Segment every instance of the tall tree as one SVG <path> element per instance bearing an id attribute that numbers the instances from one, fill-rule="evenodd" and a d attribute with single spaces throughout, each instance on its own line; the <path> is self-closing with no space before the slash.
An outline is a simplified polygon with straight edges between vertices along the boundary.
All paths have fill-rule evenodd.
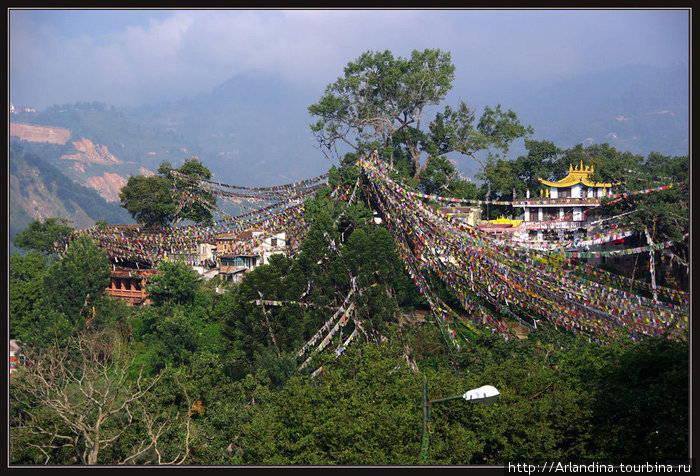
<path id="1" fill-rule="evenodd" d="M 76 332 L 84 329 L 87 320 L 93 316 L 94 308 L 104 295 L 110 279 L 110 264 L 106 253 L 86 236 L 71 242 L 63 255 L 43 272 L 36 273 L 29 282 L 21 283 L 14 279 L 12 309 L 19 313 L 10 317 L 13 322 L 21 326 L 15 329 L 21 332 L 23 341 L 39 345 L 45 345 L 57 339 L 61 343 Z M 23 299 L 23 290 L 31 289 L 38 284 L 37 280 L 41 280 L 40 295 L 32 299 Z M 19 279 L 19 275 L 15 270 L 14 276 Z M 33 262 L 26 259 L 22 264 Z"/>
<path id="2" fill-rule="evenodd" d="M 121 205 L 140 223 L 147 226 L 155 226 L 162 227 L 186 218 L 200 224 L 212 221 L 211 211 L 215 206 L 216 201 L 213 195 L 196 186 L 197 180 L 206 180 L 211 178 L 211 172 L 197 158 L 187 158 L 182 166 L 176 169 L 167 161 L 163 162 L 158 169 L 159 175 L 147 177 L 139 175 L 130 177 L 120 194 Z"/>
<path id="3" fill-rule="evenodd" d="M 158 265 L 159 273 L 152 278 L 152 283 L 146 287 L 146 290 L 156 306 L 167 304 L 187 304 L 192 302 L 200 285 L 200 279 L 198 274 L 186 265 L 180 262 L 173 262 L 163 261 Z"/>
<path id="4" fill-rule="evenodd" d="M 198 181 L 211 179 L 212 175 L 211 171 L 196 158 L 186 158 L 183 165 L 175 170 L 166 160 L 158 168 L 158 173 L 172 182 L 173 187 L 176 191 L 174 198 L 179 201 L 176 216 L 177 221 L 185 219 L 200 223 L 212 222 L 212 212 L 216 205 L 216 200 L 214 196 L 198 187 Z M 172 170 L 178 174 L 171 174 Z M 197 197 L 192 201 L 191 197 Z"/>
<path id="5" fill-rule="evenodd" d="M 15 254 L 10 257 L 9 272 L 9 314 L 10 336 L 27 342 L 36 331 L 36 321 L 41 317 L 41 299 L 43 292 L 43 281 L 48 268 L 48 258 L 34 250 L 25 255 Z"/>
<path id="6" fill-rule="evenodd" d="M 448 105 L 430 121 L 427 107 L 440 105 L 452 87 L 455 72 L 450 53 L 435 49 L 414 50 L 409 58 L 394 57 L 390 51 L 364 53 L 356 61 L 348 63 L 344 71 L 345 75 L 329 85 L 319 102 L 308 107 L 310 114 L 320 119 L 310 126 L 322 149 L 337 153 L 337 142 L 344 142 L 354 151 L 346 159 L 376 147 L 380 148 L 383 156 L 388 156 L 390 167 L 394 166 L 394 157 L 408 157 L 412 165 L 412 182 L 416 184 L 430 157 L 438 157 L 455 151 L 478 159 L 474 153 L 494 148 L 505 153 L 513 140 L 531 133 L 533 129 L 522 125 L 513 111 L 502 111 L 500 104 L 494 109 L 487 107 L 475 126 L 475 111 L 462 102 L 454 109 Z"/>
<path id="7" fill-rule="evenodd" d="M 103 295 L 110 279 L 110 266 L 107 254 L 88 237 L 83 237 L 70 243 L 66 253 L 55 264 L 50 267 L 44 280 L 44 297 L 52 308 L 72 319 L 76 319 L 83 309 L 95 301 L 99 296 Z"/>
<path id="8" fill-rule="evenodd" d="M 130 177 L 127 183 L 122 189 L 119 195 L 122 205 L 138 223 L 148 226 L 166 226 L 174 220 L 177 210 L 177 204 L 173 197 L 172 190 L 172 184 L 168 179 L 158 176 L 145 176 L 139 175 Z"/>

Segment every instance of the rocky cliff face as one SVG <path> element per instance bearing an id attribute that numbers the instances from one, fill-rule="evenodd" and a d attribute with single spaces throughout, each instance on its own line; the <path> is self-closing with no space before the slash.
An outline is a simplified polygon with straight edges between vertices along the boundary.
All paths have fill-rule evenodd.
<path id="1" fill-rule="evenodd" d="M 9 200 L 10 238 L 23 229 L 32 221 L 55 217 L 69 219 L 74 228 L 84 228 L 92 225 L 99 219 L 111 224 L 128 224 L 133 222 L 128 213 L 116 203 L 108 203 L 93 189 L 74 182 L 58 169 L 33 153 L 28 153 L 11 146 L 9 169 Z M 121 177 L 115 174 L 105 174 L 103 188 L 114 190 Z"/>
<path id="2" fill-rule="evenodd" d="M 127 179 L 117 174 L 106 172 L 101 176 L 94 176 L 86 178 L 84 185 L 94 189 L 108 202 L 120 202 L 119 195 L 121 188 L 127 183 Z"/>
<path id="3" fill-rule="evenodd" d="M 115 157 L 108 149 L 107 146 L 94 144 L 91 140 L 83 137 L 80 141 L 74 141 L 73 144 L 78 153 L 72 154 L 68 154 L 61 156 L 61 159 L 67 160 L 71 160 L 86 164 L 93 163 L 93 164 L 110 165 L 114 165 L 123 164 L 124 162 Z"/>
<path id="4" fill-rule="evenodd" d="M 76 152 L 60 155 L 61 161 L 68 161 L 63 171 L 77 183 L 95 189 L 107 202 L 119 202 L 119 194 L 122 188 L 127 182 L 129 173 L 123 170 L 126 163 L 111 153 L 107 146 L 95 143 L 86 137 L 71 142 Z M 59 127 L 38 126 L 20 123 L 10 123 L 10 135 L 18 137 L 29 142 L 59 144 L 62 145 L 67 143 L 71 136 L 71 130 Z M 154 175 L 154 172 L 140 165 L 138 173 L 147 176 Z M 113 169 L 105 172 L 105 168 Z"/>

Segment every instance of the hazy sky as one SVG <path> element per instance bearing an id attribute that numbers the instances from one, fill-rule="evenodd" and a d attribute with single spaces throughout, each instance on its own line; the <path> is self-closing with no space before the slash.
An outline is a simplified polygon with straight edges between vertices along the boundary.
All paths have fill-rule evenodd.
<path id="1" fill-rule="evenodd" d="M 190 97 L 214 87 L 234 76 L 254 73 L 277 75 L 319 92 L 343 73 L 343 67 L 366 50 L 391 50 L 395 56 L 409 56 L 412 49 L 438 48 L 451 51 L 458 81 L 468 87 L 478 87 L 511 78 L 540 80 L 608 69 L 629 64 L 645 64 L 654 66 L 689 65 L 689 10 L 390 10 L 9 10 L 10 98 L 15 105 L 37 107 L 81 101 L 99 101 L 120 107 Z"/>

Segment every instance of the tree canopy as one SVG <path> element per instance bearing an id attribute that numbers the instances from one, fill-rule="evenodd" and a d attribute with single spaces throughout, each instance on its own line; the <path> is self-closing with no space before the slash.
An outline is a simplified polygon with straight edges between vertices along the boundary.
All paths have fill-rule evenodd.
<path id="1" fill-rule="evenodd" d="M 43 221 L 38 220 L 31 222 L 27 228 L 15 236 L 13 242 L 15 246 L 27 250 L 35 250 L 47 254 L 51 254 L 55 253 L 57 248 L 63 244 L 73 231 L 72 227 L 68 226 L 69 221 L 61 218 L 48 218 Z"/>
<path id="2" fill-rule="evenodd" d="M 196 158 L 188 158 L 180 168 L 173 168 L 169 162 L 163 162 L 158 169 L 159 175 L 147 176 L 140 175 L 130 177 L 120 194 L 121 206 L 127 210 L 138 222 L 146 226 L 162 227 L 186 219 L 199 223 L 206 223 L 212 220 L 211 210 L 214 206 L 216 201 L 212 194 L 195 187 L 188 186 L 195 180 L 205 180 L 211 178 L 211 171 Z M 201 200 L 189 200 L 187 194 L 197 194 Z M 180 174 L 172 174 L 173 170 Z"/>
<path id="3" fill-rule="evenodd" d="M 309 107 L 310 114 L 319 119 L 310 126 L 322 150 L 338 155 L 338 145 L 341 141 L 352 149 L 343 159 L 350 163 L 358 154 L 377 148 L 383 157 L 388 157 L 389 166 L 403 170 L 407 177 L 417 184 L 424 169 L 431 160 L 455 151 L 478 160 L 475 154 L 481 151 L 507 151 L 512 140 L 532 134 L 532 127 L 522 125 L 513 110 L 504 111 L 500 104 L 494 109 L 487 106 L 478 121 L 474 110 L 462 101 L 454 108 L 448 105 L 431 115 L 428 107 L 440 105 L 453 85 L 454 71 L 450 53 L 435 49 L 421 51 L 414 50 L 409 58 L 395 57 L 390 51 L 378 52 L 367 51 L 345 67 L 343 76 L 328 86 L 320 100 Z"/>

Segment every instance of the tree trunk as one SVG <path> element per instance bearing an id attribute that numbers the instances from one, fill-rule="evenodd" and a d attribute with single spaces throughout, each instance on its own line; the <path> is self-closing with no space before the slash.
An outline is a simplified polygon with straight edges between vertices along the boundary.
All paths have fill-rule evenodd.
<path id="1" fill-rule="evenodd" d="M 419 183 L 419 178 L 421 171 L 419 167 L 416 167 L 416 170 L 413 177 L 411 182 L 414 187 Z"/>

